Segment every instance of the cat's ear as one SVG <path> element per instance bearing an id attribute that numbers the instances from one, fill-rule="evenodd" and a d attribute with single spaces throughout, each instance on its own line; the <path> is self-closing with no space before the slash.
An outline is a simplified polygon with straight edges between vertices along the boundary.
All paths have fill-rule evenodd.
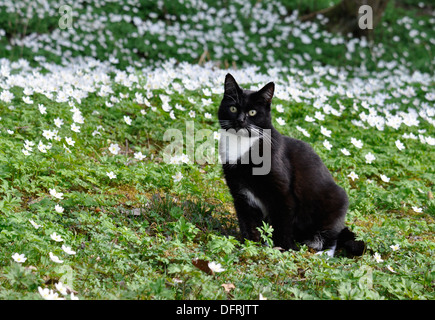
<path id="1" fill-rule="evenodd" d="M 225 78 L 224 88 L 225 90 L 225 94 L 227 94 L 233 96 L 238 96 L 238 94 L 242 92 L 242 90 L 237 83 L 233 76 L 229 73 L 228 73 Z"/>
<path id="2" fill-rule="evenodd" d="M 275 86 L 273 82 L 270 82 L 263 87 L 263 88 L 258 91 L 258 94 L 264 99 L 267 104 L 270 104 L 272 100 L 274 92 L 274 88 Z"/>

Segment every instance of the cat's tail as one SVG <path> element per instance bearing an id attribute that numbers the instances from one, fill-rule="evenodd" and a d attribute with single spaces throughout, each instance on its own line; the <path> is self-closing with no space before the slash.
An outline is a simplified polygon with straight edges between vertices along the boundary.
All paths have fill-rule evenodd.
<path id="1" fill-rule="evenodd" d="M 337 244 L 337 248 L 341 248 L 346 250 L 346 253 L 350 256 L 359 256 L 363 255 L 364 251 L 365 251 L 366 247 L 364 242 L 360 240 L 354 240 L 356 239 L 356 235 L 350 230 L 346 227 L 340 232 L 340 233 L 338 237 Z"/>

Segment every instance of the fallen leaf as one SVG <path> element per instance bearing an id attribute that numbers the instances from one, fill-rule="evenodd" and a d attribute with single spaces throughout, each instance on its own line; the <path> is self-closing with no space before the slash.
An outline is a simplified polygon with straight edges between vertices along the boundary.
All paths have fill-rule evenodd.
<path id="1" fill-rule="evenodd" d="M 277 246 L 275 247 L 273 247 L 273 249 L 283 252 L 286 250 L 281 247 Z"/>
<path id="2" fill-rule="evenodd" d="M 196 258 L 194 259 L 192 259 L 192 264 L 197 268 L 206 273 L 210 275 L 212 275 L 214 274 L 212 270 L 210 269 L 208 265 L 209 261 L 204 260 Z"/>
<path id="3" fill-rule="evenodd" d="M 235 285 L 232 283 L 223 283 L 225 284 L 220 285 L 224 288 L 225 292 L 229 293 L 232 289 L 235 289 Z"/>
<path id="4" fill-rule="evenodd" d="M 30 270 L 36 270 L 38 269 L 34 266 L 31 265 L 29 266 L 24 267 L 25 269 Z"/>
<path id="5" fill-rule="evenodd" d="M 74 293 L 76 296 L 78 293 L 78 292 L 67 285 L 64 284 L 65 287 L 67 291 L 67 293 L 71 294 L 69 293 Z"/>

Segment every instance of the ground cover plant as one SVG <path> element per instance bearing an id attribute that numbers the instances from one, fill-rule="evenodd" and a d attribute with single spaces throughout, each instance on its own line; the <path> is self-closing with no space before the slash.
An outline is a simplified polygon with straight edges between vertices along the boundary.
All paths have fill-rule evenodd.
<path id="1" fill-rule="evenodd" d="M 435 19 L 431 2 L 390 1 L 380 26 L 375 29 L 373 42 L 329 33 L 323 29 L 324 18 L 300 23 L 298 16 L 331 5 L 330 1 L 236 1 L 232 3 L 209 1 L 75 1 L 72 7 L 72 28 L 59 28 L 59 7 L 67 3 L 60 1 L 0 1 L 0 299 L 416 299 L 433 299 L 435 275 L 434 256 L 435 107 L 434 68 Z M 218 130 L 217 115 L 227 67 L 244 88 L 257 88 L 272 80 L 277 85 L 272 110 L 275 126 L 280 132 L 310 143 L 348 194 L 350 203 L 346 224 L 367 243 L 367 252 L 359 258 L 321 256 L 302 245 L 300 251 L 282 252 L 273 248 L 270 225 L 262 228 L 263 243 L 239 242 L 236 217 L 217 157 Z M 164 160 L 164 152 L 171 141 L 164 136 L 168 129 L 178 129 L 184 140 L 182 153 Z M 199 164 L 205 141 L 215 146 Z M 187 152 L 192 142 L 196 154 Z"/>

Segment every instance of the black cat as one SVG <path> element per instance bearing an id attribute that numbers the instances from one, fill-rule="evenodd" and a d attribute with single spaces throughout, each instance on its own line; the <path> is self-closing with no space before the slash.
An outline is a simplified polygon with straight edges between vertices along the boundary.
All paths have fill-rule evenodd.
<path id="1" fill-rule="evenodd" d="M 220 155 L 226 181 L 233 198 L 242 238 L 260 242 L 260 234 L 257 228 L 262 226 L 263 220 L 274 228 L 272 238 L 274 245 L 282 248 L 298 250 L 298 243 L 306 244 L 316 250 L 328 250 L 330 255 L 337 248 L 345 249 L 348 255 L 362 255 L 365 249 L 364 241 L 355 241 L 355 234 L 345 227 L 344 221 L 348 206 L 348 199 L 345 191 L 335 183 L 329 171 L 309 144 L 280 134 L 272 125 L 271 116 L 271 103 L 274 92 L 274 83 L 270 82 L 258 91 L 245 90 L 239 87 L 232 75 L 227 74 L 225 80 L 225 92 L 219 108 L 218 115 L 222 131 L 230 134 L 221 134 Z M 253 160 L 252 151 L 256 148 L 263 160 L 270 162 L 265 173 L 255 174 L 254 169 L 259 169 L 261 164 Z M 238 137 L 236 149 L 229 146 L 228 137 Z"/>

